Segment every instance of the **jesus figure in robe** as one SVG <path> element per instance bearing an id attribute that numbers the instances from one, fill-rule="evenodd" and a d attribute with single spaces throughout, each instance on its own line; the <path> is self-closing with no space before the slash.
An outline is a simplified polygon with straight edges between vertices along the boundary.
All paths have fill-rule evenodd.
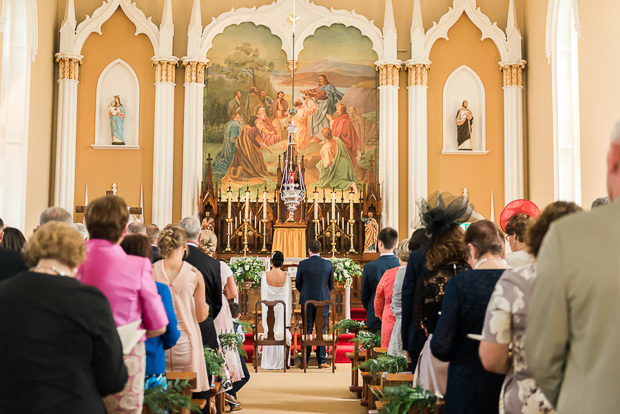
<path id="1" fill-rule="evenodd" d="M 349 154 L 342 141 L 338 138 L 333 136 L 330 128 L 324 128 L 321 132 L 324 142 L 320 152 L 321 160 L 315 165 L 319 172 L 319 180 L 315 185 L 320 188 L 332 188 L 336 190 L 347 190 L 351 189 L 356 193 L 358 192 L 357 179 L 353 165 Z"/>
<path id="2" fill-rule="evenodd" d="M 347 150 L 352 161 L 354 167 L 356 166 L 358 154 L 359 154 L 359 138 L 357 133 L 349 116 L 346 111 L 346 106 L 343 104 L 337 104 L 337 110 L 334 114 L 333 117 L 328 115 L 328 119 L 334 119 L 331 127 L 333 136 L 340 138 Z"/>
<path id="3" fill-rule="evenodd" d="M 321 132 L 323 128 L 331 126 L 327 115 L 333 115 L 336 110 L 336 105 L 344 96 L 344 94 L 338 91 L 336 87 L 328 81 L 325 75 L 320 75 L 318 79 L 320 85 L 316 88 L 304 91 L 300 91 L 304 94 L 313 98 L 317 105 L 317 110 L 310 119 L 310 134 L 313 139 L 318 142 L 322 141 Z"/>

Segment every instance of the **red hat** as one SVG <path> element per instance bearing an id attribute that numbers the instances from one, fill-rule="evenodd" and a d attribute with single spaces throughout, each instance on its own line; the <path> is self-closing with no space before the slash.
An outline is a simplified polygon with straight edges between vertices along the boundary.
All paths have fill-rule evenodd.
<path id="1" fill-rule="evenodd" d="M 501 213 L 500 218 L 500 223 L 501 227 L 504 232 L 509 219 L 517 214 L 522 213 L 530 216 L 536 218 L 540 215 L 540 211 L 538 207 L 532 202 L 528 200 L 523 199 L 519 199 L 511 202 L 505 207 Z"/>

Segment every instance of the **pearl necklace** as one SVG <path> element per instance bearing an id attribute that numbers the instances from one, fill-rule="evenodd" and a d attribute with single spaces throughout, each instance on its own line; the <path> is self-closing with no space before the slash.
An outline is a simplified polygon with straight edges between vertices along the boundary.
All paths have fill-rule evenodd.
<path id="1" fill-rule="evenodd" d="M 481 265 L 488 261 L 488 258 L 484 258 L 479 261 L 478 261 L 474 267 L 474 269 L 476 269 Z"/>
<path id="2" fill-rule="evenodd" d="M 56 275 L 63 276 L 67 276 L 66 272 L 61 269 L 56 268 L 55 266 L 47 267 L 42 267 L 38 265 L 31 269 L 31 271 L 36 271 L 37 269 L 42 270 L 48 270 L 55 273 Z"/>

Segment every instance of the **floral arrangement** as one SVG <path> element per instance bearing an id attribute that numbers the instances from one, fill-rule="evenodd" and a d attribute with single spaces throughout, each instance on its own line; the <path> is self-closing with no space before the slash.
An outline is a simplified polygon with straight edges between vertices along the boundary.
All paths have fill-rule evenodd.
<path id="1" fill-rule="evenodd" d="M 192 413 L 201 413 L 200 408 L 194 404 L 189 396 L 183 395 L 183 391 L 192 387 L 187 379 L 183 380 L 177 379 L 173 381 L 168 381 L 167 387 L 160 385 L 150 388 L 145 389 L 144 394 L 144 405 L 149 408 L 150 412 L 154 414 L 165 414 L 171 412 L 178 412 L 185 409 Z"/>
<path id="2" fill-rule="evenodd" d="M 382 372 L 393 374 L 403 372 L 408 369 L 408 360 L 404 357 L 386 354 L 378 356 L 376 359 L 369 359 L 360 365 L 360 369 L 370 372 L 373 379 L 377 380 L 377 374 Z"/>
<path id="3" fill-rule="evenodd" d="M 347 332 L 355 332 L 367 328 L 363 322 L 356 321 L 349 319 L 343 319 L 333 325 L 330 329 L 330 333 L 336 332 L 337 335 L 341 335 Z"/>
<path id="4" fill-rule="evenodd" d="M 381 343 L 381 334 L 379 330 L 375 333 L 371 333 L 367 331 L 360 331 L 354 338 L 349 341 L 352 342 L 357 346 L 364 349 L 368 352 L 375 347 L 380 347 Z"/>
<path id="5" fill-rule="evenodd" d="M 394 387 L 387 387 L 378 393 L 378 396 L 384 404 L 381 414 L 395 414 L 406 413 L 412 408 L 417 408 L 419 413 L 428 413 L 432 412 L 438 399 L 438 397 L 429 391 L 424 389 L 420 386 L 413 388 L 408 384 L 404 384 Z"/>
<path id="6" fill-rule="evenodd" d="M 224 358 L 220 355 L 214 350 L 208 347 L 204 347 L 204 354 L 207 371 L 210 375 L 217 377 L 222 377 L 225 373 L 222 367 L 225 362 Z"/>
<path id="7" fill-rule="evenodd" d="M 329 260 L 332 262 L 334 273 L 334 280 L 345 284 L 345 286 L 350 287 L 352 283 L 352 277 L 362 277 L 362 267 L 357 263 L 349 258 L 333 258 Z"/>
<path id="8" fill-rule="evenodd" d="M 265 264 L 256 257 L 247 257 L 240 257 L 228 264 L 233 272 L 235 281 L 238 287 L 242 286 L 245 281 L 250 281 L 259 286 L 261 282 L 261 272 L 265 272 Z"/>

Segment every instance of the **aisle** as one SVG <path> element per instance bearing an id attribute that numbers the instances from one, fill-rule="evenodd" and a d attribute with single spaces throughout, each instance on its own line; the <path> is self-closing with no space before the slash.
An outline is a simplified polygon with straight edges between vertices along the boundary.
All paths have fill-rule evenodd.
<path id="1" fill-rule="evenodd" d="M 337 364 L 336 372 L 332 374 L 331 369 L 319 369 L 315 367 L 309 368 L 306 374 L 297 367 L 291 368 L 284 375 L 283 371 L 264 371 L 259 368 L 259 372 L 255 373 L 252 365 L 248 364 L 251 376 L 250 382 L 239 392 L 238 397 L 242 403 L 244 413 L 258 414 L 265 413 L 277 414 L 282 413 L 303 413 L 330 414 L 341 413 L 366 414 L 366 409 L 360 406 L 359 400 L 348 389 L 351 379 L 351 368 L 350 364 Z"/>

